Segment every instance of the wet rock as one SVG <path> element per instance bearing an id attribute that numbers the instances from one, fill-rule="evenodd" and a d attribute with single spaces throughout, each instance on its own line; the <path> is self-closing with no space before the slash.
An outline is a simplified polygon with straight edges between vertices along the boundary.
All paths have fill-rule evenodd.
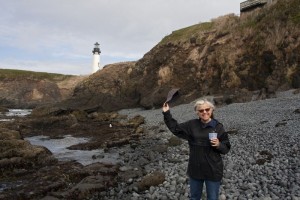
<path id="1" fill-rule="evenodd" d="M 133 127 L 136 128 L 140 125 L 144 123 L 144 117 L 143 117 L 139 115 L 136 116 L 132 118 L 128 121 L 128 125 Z"/>
<path id="2" fill-rule="evenodd" d="M 277 127 L 284 126 L 288 123 L 285 121 L 281 121 L 283 122 L 279 122 L 274 126 Z"/>
<path id="3" fill-rule="evenodd" d="M 96 174 L 107 175 L 117 175 L 118 170 L 118 166 L 114 165 L 99 163 L 95 163 L 88 165 L 84 167 L 83 166 L 83 171 L 85 171 L 89 173 L 90 174 L 94 174 L 96 171 Z"/>
<path id="4" fill-rule="evenodd" d="M 296 109 L 293 113 L 300 114 L 300 109 Z"/>
<path id="5" fill-rule="evenodd" d="M 95 191 L 101 191 L 115 184 L 115 178 L 118 173 L 118 166 L 112 165 L 107 165 L 99 163 L 92 164 L 84 167 L 80 164 L 76 162 L 59 162 L 54 165 L 50 165 L 40 168 L 35 168 L 26 172 L 22 175 L 23 181 L 19 185 L 14 184 L 14 187 L 6 190 L 1 194 L 4 199 L 9 199 L 17 195 L 19 199 L 42 199 L 42 197 L 52 199 L 50 198 L 65 199 L 85 199 Z"/>
<path id="6" fill-rule="evenodd" d="M 22 140 L 13 139 L 11 140 L 0 140 L 0 164 L 2 173 L 7 170 L 9 170 L 20 167 L 29 167 L 39 165 L 46 165 L 50 163 L 55 162 L 55 160 L 52 156 L 52 154 L 49 150 L 44 147 L 31 145 L 28 141 Z"/>
<path id="7" fill-rule="evenodd" d="M 139 135 L 145 132 L 144 128 L 142 127 L 137 127 L 135 131 L 136 134 Z"/>
<path id="8" fill-rule="evenodd" d="M 22 139 L 22 137 L 20 133 L 18 131 L 12 130 L 5 128 L 0 128 L 0 140 L 7 140 L 18 139 Z"/>
<path id="9" fill-rule="evenodd" d="M 139 191 L 143 191 L 148 189 L 152 186 L 156 186 L 163 183 L 165 180 L 165 174 L 159 171 L 156 171 L 143 177 L 139 183 L 138 182 L 137 186 L 139 190 Z"/>
<path id="10" fill-rule="evenodd" d="M 0 105 L 0 113 L 10 112 L 8 111 L 10 110 L 4 107 L 1 107 Z"/>
<path id="11" fill-rule="evenodd" d="M 119 114 L 114 112 L 110 113 L 103 113 L 97 112 L 95 113 L 94 111 L 93 115 L 94 115 L 96 120 L 101 121 L 113 121 L 118 118 L 121 119 L 125 117 L 120 115 Z"/>
<path id="12" fill-rule="evenodd" d="M 60 200 L 58 198 L 51 196 L 46 196 L 40 199 L 41 200 Z"/>
<path id="13" fill-rule="evenodd" d="M 234 135 L 238 134 L 238 130 L 236 129 L 232 129 L 230 130 L 229 130 L 226 132 L 230 135 Z"/>
<path id="14" fill-rule="evenodd" d="M 83 122 L 87 120 L 88 116 L 88 114 L 84 111 L 80 110 L 76 110 L 71 113 L 74 117 L 75 115 L 76 120 L 78 121 L 82 121 Z"/>
<path id="15" fill-rule="evenodd" d="M 182 144 L 182 140 L 177 137 L 173 136 L 169 138 L 171 139 L 168 140 L 168 145 L 171 146 L 177 146 Z"/>
<path id="16" fill-rule="evenodd" d="M 270 152 L 266 150 L 262 150 L 264 151 L 260 151 L 259 154 L 256 155 L 256 164 L 261 165 L 265 164 L 267 162 L 271 162 L 272 158 L 274 157 L 271 152 Z"/>
<path id="17" fill-rule="evenodd" d="M 31 116 L 35 117 L 46 116 L 54 116 L 65 115 L 71 113 L 72 110 L 68 109 L 64 107 L 62 107 L 51 105 L 53 106 L 45 107 L 38 107 L 32 110 Z"/>
<path id="18" fill-rule="evenodd" d="M 154 145 L 152 149 L 154 149 L 152 150 L 160 153 L 166 153 L 168 150 L 168 146 L 166 145 Z"/>
<path id="19" fill-rule="evenodd" d="M 300 92 L 300 88 L 299 88 L 295 90 L 294 89 L 293 94 L 299 94 Z"/>
<path id="20" fill-rule="evenodd" d="M 103 175 L 97 175 L 93 176 L 89 176 L 85 178 L 81 181 L 75 186 L 70 190 L 69 190 L 67 195 L 65 196 L 69 199 L 85 199 L 89 196 L 91 196 L 96 192 L 100 192 L 106 190 L 107 188 L 112 186 L 116 184 L 116 182 L 112 177 Z"/>
<path id="21" fill-rule="evenodd" d="M 136 169 L 129 167 L 126 168 L 128 169 L 123 169 L 121 170 L 125 170 L 127 171 L 122 171 L 118 174 L 118 178 L 123 182 L 132 182 L 134 178 L 135 179 L 136 179 L 143 176 L 143 172 L 142 169 Z"/>

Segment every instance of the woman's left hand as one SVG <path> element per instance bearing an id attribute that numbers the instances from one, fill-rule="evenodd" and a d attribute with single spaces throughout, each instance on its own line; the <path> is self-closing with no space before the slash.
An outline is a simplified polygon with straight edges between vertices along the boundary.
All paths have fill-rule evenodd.
<path id="1" fill-rule="evenodd" d="M 218 148 L 220 146 L 220 142 L 218 138 L 217 138 L 210 140 L 211 145 L 214 147 Z"/>

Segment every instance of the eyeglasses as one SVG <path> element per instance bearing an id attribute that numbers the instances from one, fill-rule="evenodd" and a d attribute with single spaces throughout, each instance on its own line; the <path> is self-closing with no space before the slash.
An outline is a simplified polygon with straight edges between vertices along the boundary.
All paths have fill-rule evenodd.
<path id="1" fill-rule="evenodd" d="M 201 113 L 204 113 L 204 111 L 207 112 L 209 112 L 211 108 L 207 108 L 205 109 L 204 109 L 196 110 Z"/>

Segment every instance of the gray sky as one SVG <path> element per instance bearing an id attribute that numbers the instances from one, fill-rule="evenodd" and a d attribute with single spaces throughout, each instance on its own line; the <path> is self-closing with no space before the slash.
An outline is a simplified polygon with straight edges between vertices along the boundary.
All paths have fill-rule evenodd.
<path id="1" fill-rule="evenodd" d="M 67 74 L 86 75 L 92 73 L 92 52 L 95 42 L 100 43 L 101 53 L 100 57 L 102 66 L 107 64 L 125 61 L 134 61 L 139 59 L 165 37 L 173 31 L 199 23 L 209 21 L 220 16 L 232 13 L 239 15 L 240 0 L 0 0 L 0 68 L 9 69 L 17 69 Z"/>

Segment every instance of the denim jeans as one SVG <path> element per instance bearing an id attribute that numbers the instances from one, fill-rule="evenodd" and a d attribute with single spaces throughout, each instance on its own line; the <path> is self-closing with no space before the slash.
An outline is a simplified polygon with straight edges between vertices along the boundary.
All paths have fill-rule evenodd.
<path id="1" fill-rule="evenodd" d="M 190 177 L 190 200 L 200 200 L 202 195 L 203 185 L 204 182 L 206 187 L 207 200 L 218 200 L 219 195 L 220 181 L 214 182 L 216 181 L 212 181 L 204 180 L 194 179 Z"/>

